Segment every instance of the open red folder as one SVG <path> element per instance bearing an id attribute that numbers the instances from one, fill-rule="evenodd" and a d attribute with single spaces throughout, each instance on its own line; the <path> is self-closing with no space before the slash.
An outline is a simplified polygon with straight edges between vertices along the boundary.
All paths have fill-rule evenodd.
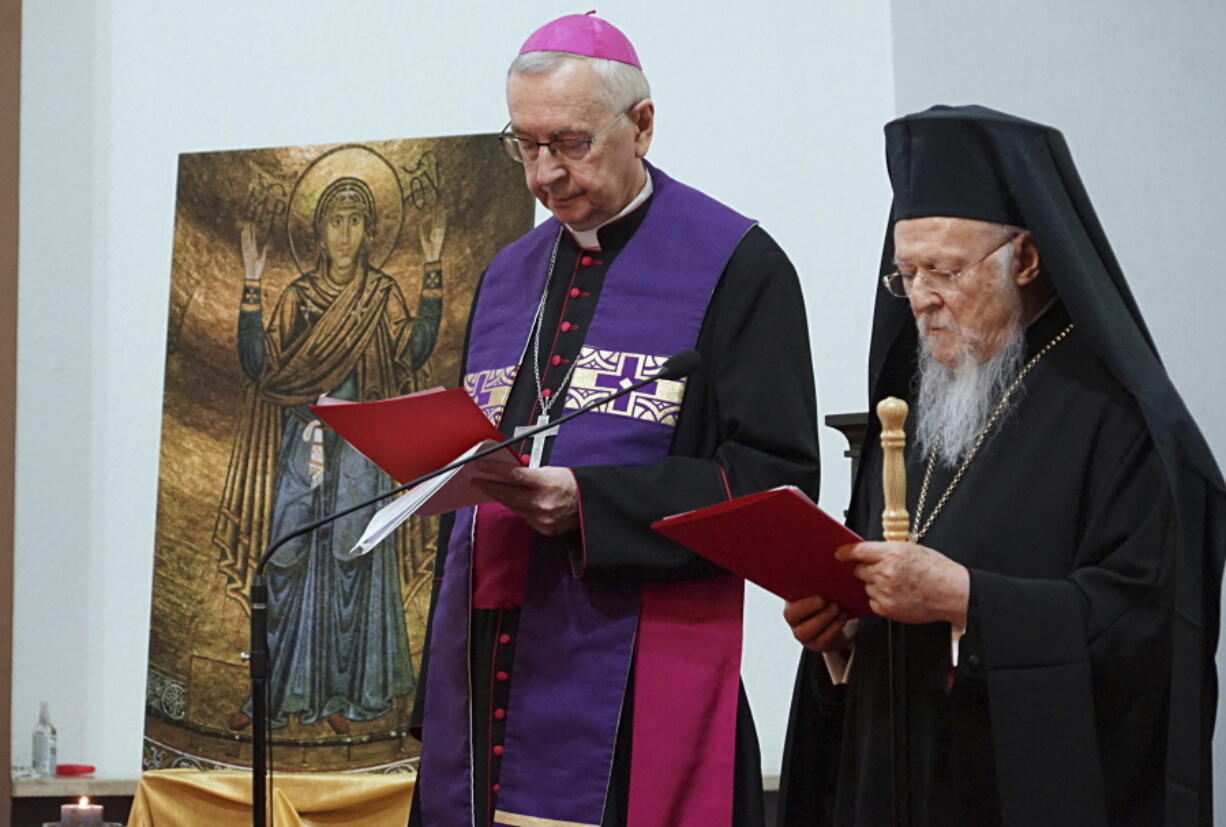
<path id="1" fill-rule="evenodd" d="M 502 441 L 502 436 L 462 388 L 436 388 L 390 399 L 358 403 L 324 397 L 309 409 L 357 450 L 384 470 L 394 479 L 403 483 L 448 464 L 474 445 L 485 440 Z"/>
<path id="2" fill-rule="evenodd" d="M 360 403 L 324 398 L 310 410 L 356 449 L 402 484 L 503 440 L 501 435 L 463 389 L 438 388 L 389 399 Z M 421 484 L 385 506 L 375 515 L 354 554 L 368 552 L 374 544 L 412 514 L 432 516 L 490 500 L 488 496 L 470 484 L 481 476 L 472 464 Z M 519 457 L 508 448 L 491 455 L 492 460 L 519 466 Z"/>
<path id="3" fill-rule="evenodd" d="M 789 601 L 819 594 L 836 603 L 851 618 L 871 614 L 863 582 L 854 576 L 854 564 L 836 560 L 834 550 L 842 545 L 861 541 L 859 536 L 817 507 L 802 491 L 790 485 L 734 499 L 653 522 L 652 528 L 698 554 Z"/>

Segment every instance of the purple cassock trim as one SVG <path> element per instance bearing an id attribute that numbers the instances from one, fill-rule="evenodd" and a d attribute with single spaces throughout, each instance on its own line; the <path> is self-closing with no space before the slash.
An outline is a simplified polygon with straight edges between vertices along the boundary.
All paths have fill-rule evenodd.
<path id="1" fill-rule="evenodd" d="M 634 651 L 641 585 L 600 583 L 573 578 L 566 558 L 533 550 L 517 638 L 497 805 L 499 811 L 583 824 L 599 824 L 604 807 L 618 726 Z M 584 346 L 607 351 L 665 356 L 696 343 L 710 299 L 730 256 L 753 222 L 649 166 L 655 188 L 642 224 L 606 274 L 594 320 Z M 434 614 L 424 722 L 420 805 L 429 827 L 471 827 L 473 795 L 469 656 L 472 508 L 457 513 Z M 474 313 L 465 374 L 501 369 L 522 353 L 547 274 L 550 249 L 560 225 L 552 218 L 500 252 L 488 269 Z M 558 466 L 647 464 L 666 457 L 673 438 L 672 425 L 595 411 L 564 426 L 554 442 L 550 462 Z"/>

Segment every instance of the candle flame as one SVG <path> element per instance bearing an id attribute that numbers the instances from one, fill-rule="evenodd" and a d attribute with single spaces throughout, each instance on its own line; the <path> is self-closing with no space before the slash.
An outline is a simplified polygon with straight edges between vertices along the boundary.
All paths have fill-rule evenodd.
<path id="1" fill-rule="evenodd" d="M 79 799 L 78 806 L 84 807 L 89 805 L 89 800 L 88 796 L 83 796 Z"/>

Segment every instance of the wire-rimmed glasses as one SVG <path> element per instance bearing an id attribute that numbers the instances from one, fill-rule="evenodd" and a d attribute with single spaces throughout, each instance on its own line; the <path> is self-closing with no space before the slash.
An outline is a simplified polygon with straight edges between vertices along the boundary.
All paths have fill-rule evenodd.
<path id="1" fill-rule="evenodd" d="M 516 135 L 510 131 L 510 121 L 498 135 L 504 148 L 512 159 L 520 163 L 532 163 L 537 162 L 541 147 L 546 147 L 554 157 L 574 161 L 582 160 L 589 152 L 597 140 L 631 110 L 627 110 L 620 113 L 605 126 L 589 137 L 579 138 L 572 137 L 555 139 L 545 142 L 540 142 Z"/>
<path id="2" fill-rule="evenodd" d="M 962 273 L 972 270 L 997 253 L 1016 238 L 1018 234 L 1014 234 L 975 262 L 955 270 L 946 270 L 928 267 L 917 267 L 915 272 L 896 271 L 882 276 L 882 285 L 893 296 L 900 298 L 908 298 L 916 278 L 922 279 L 929 289 L 939 293 L 946 291 L 956 286 L 957 280 Z"/>

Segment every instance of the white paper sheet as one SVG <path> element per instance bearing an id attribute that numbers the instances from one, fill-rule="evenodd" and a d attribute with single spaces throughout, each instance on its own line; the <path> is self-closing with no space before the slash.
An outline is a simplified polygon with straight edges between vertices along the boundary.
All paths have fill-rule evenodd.
<path id="1" fill-rule="evenodd" d="M 349 560 L 370 551 L 412 515 L 433 516 L 491 500 L 471 482 L 482 477 L 474 463 L 469 463 L 411 488 L 375 513 L 358 542 L 346 555 Z M 488 459 L 518 467 L 519 460 L 508 448 L 491 454 Z M 471 447 L 452 462 L 465 459 L 496 443 L 491 440 L 485 440 Z"/>

